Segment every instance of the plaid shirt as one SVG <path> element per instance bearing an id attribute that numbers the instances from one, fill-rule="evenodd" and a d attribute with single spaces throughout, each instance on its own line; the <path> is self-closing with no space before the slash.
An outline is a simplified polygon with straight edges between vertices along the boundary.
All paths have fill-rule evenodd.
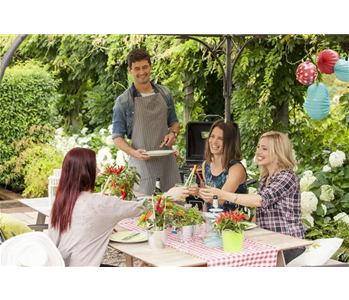
<path id="1" fill-rule="evenodd" d="M 291 170 L 286 170 L 274 174 L 270 177 L 268 186 L 265 186 L 266 178 L 263 178 L 260 182 L 258 192 L 262 198 L 262 206 L 256 209 L 256 222 L 261 228 L 304 239 L 304 228 L 301 219 L 301 197 L 299 183 L 296 173 Z"/>

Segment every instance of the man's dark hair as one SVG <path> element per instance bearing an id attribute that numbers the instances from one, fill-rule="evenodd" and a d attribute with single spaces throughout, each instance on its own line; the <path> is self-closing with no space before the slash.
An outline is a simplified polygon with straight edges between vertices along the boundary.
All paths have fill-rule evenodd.
<path id="1" fill-rule="evenodd" d="M 128 66 L 131 70 L 132 66 L 132 63 L 139 62 L 137 61 L 147 60 L 151 66 L 150 56 L 148 52 L 144 49 L 135 49 L 131 51 L 128 56 Z"/>

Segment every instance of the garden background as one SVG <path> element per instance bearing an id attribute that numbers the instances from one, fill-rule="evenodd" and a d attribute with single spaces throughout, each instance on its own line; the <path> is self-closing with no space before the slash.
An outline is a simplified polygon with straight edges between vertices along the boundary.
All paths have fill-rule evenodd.
<path id="1" fill-rule="evenodd" d="M 145 47 L 153 57 L 152 77 L 155 82 L 168 86 L 172 91 L 181 125 L 181 133 L 176 148 L 183 162 L 185 158 L 185 123 L 200 120 L 204 114 L 224 115 L 224 105 L 222 73 L 209 51 L 196 41 L 180 39 L 170 36 L 146 35 L 28 35 L 16 52 L 2 82 L 0 92 L 0 185 L 28 197 L 41 197 L 47 195 L 48 178 L 55 168 L 60 168 L 65 153 L 74 146 L 88 147 L 96 151 L 99 164 L 101 168 L 113 163 L 122 164 L 127 159 L 113 144 L 111 137 L 112 109 L 115 99 L 132 83 L 127 71 L 127 55 L 132 48 Z M 302 106 L 305 100 L 307 88 L 296 80 L 296 69 L 301 62 L 308 61 L 316 63 L 317 53 L 329 48 L 338 52 L 342 58 L 349 55 L 349 35 L 273 35 L 251 42 L 242 53 L 233 72 L 231 108 L 232 118 L 240 127 L 243 156 L 250 176 L 258 179 L 258 170 L 253 161 L 256 143 L 263 132 L 273 130 L 286 131 L 293 142 L 302 192 L 302 214 L 307 231 L 305 236 L 310 239 L 337 237 L 346 239 L 333 258 L 349 262 L 349 100 L 348 83 L 340 82 L 335 75 L 319 74 L 317 81 L 325 84 L 329 89 L 331 101 L 331 112 L 324 120 L 316 121 L 310 118 Z M 0 58 L 4 54 L 15 39 L 16 35 L 0 35 Z M 222 38 L 201 38 L 210 45 L 219 45 Z M 234 37 L 235 44 L 240 47 L 251 37 Z M 216 55 L 225 62 L 225 49 Z M 232 52 L 233 60 L 237 52 Z"/>

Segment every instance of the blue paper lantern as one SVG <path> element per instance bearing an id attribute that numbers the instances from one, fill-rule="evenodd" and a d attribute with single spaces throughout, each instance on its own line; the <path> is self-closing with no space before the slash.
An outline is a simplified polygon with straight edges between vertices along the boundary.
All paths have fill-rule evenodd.
<path id="1" fill-rule="evenodd" d="M 340 80 L 344 82 L 349 82 L 349 61 L 344 58 L 340 58 L 336 63 L 334 67 L 335 76 Z"/>
<path id="2" fill-rule="evenodd" d="M 306 101 L 303 105 L 307 112 L 309 116 L 313 119 L 317 120 L 321 120 L 325 118 L 329 114 L 330 108 L 330 101 L 328 88 L 324 84 L 320 83 L 318 85 L 315 83 L 310 85 L 307 91 Z"/>

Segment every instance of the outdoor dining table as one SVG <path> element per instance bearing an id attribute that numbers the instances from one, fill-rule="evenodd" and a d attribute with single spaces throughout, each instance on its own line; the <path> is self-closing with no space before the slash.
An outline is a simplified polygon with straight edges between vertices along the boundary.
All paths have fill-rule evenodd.
<path id="1" fill-rule="evenodd" d="M 185 243 L 179 242 L 177 237 L 169 231 L 167 236 L 166 247 L 163 249 L 150 249 L 148 242 L 131 244 L 114 242 L 108 243 L 111 247 L 125 253 L 126 259 L 126 266 L 133 267 L 133 259 L 138 259 L 152 266 L 168 266 L 189 267 L 206 266 L 210 267 L 221 266 L 227 266 L 280 267 L 286 266 L 284 259 L 283 251 L 300 247 L 311 245 L 313 242 L 278 233 L 257 227 L 253 229 L 245 231 L 243 249 L 241 253 L 227 253 L 223 252 L 222 247 L 211 247 L 205 246 L 202 237 L 198 234 L 194 241 L 190 243 Z M 136 230 L 141 231 L 142 229 L 136 226 L 134 219 L 127 219 L 118 223 L 118 229 Z M 204 230 L 202 225 L 200 230 Z"/>
<path id="2" fill-rule="evenodd" d="M 220 247 L 216 247 L 210 248 L 203 245 L 202 238 L 196 238 L 194 243 L 179 243 L 175 235 L 168 234 L 168 242 L 165 248 L 156 250 L 150 248 L 148 242 L 130 244 L 114 242 L 110 241 L 109 246 L 124 253 L 126 258 L 126 266 L 133 267 L 133 259 L 138 259 L 143 261 L 151 266 L 175 266 L 182 267 L 215 266 L 276 266 L 281 267 L 285 266 L 283 251 L 311 245 L 313 241 L 305 240 L 278 233 L 257 227 L 253 229 L 245 231 L 244 247 L 242 253 L 238 254 L 230 254 L 224 253 Z M 46 217 L 50 217 L 51 207 L 48 196 L 43 198 L 19 199 L 18 201 L 38 212 L 36 224 L 44 224 Z M 143 230 L 136 226 L 134 219 L 127 219 L 120 222 L 115 229 L 120 230 Z M 146 195 L 140 194 L 136 197 L 145 197 Z"/>

